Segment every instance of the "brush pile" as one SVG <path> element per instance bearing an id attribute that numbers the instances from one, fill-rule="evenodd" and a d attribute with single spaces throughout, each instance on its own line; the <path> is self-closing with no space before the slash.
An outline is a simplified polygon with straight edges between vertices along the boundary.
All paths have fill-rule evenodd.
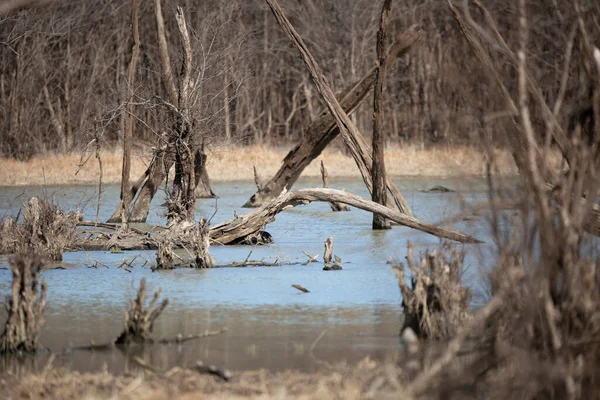
<path id="1" fill-rule="evenodd" d="M 19 225 L 19 215 L 16 219 L 4 218 L 1 225 L 0 253 L 6 253 L 33 252 L 49 260 L 58 261 L 62 260 L 62 252 L 73 243 L 76 237 L 76 227 L 82 216 L 79 212 L 63 212 L 56 206 L 36 197 L 32 197 L 24 207 L 22 220 Z"/>
<path id="2" fill-rule="evenodd" d="M 412 274 L 410 289 L 405 280 L 404 264 L 400 263 L 392 269 L 397 277 L 401 293 L 403 298 L 402 305 L 404 313 L 404 322 L 401 332 L 410 327 L 420 338 L 436 339 L 453 337 L 466 320 L 470 317 L 470 307 L 471 293 L 469 289 L 462 286 L 460 280 L 465 253 L 447 242 L 443 243 L 438 252 L 428 252 L 416 265 L 413 261 L 412 244 L 408 241 L 408 250 L 406 258 L 408 267 Z"/>

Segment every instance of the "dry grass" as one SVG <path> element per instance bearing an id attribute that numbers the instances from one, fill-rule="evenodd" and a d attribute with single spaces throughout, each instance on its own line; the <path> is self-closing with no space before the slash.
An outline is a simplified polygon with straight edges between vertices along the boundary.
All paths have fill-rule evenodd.
<path id="1" fill-rule="evenodd" d="M 280 399 L 360 399 L 364 398 L 391 399 L 398 398 L 398 394 L 403 392 L 403 386 L 399 379 L 400 369 L 392 364 L 381 364 L 367 359 L 354 366 L 340 365 L 313 373 L 305 373 L 290 371 L 276 374 L 265 371 L 251 371 L 235 374 L 229 383 L 213 376 L 200 374 L 194 370 L 174 368 L 161 376 L 147 372 L 146 377 L 142 371 L 137 375 L 115 376 L 107 373 L 83 374 L 60 369 L 50 369 L 39 374 L 32 374 L 20 377 L 5 373 L 0 376 L 0 398 L 9 399 L 160 399 L 172 398 L 183 399 L 237 399 L 241 398 Z"/>
<path id="2" fill-rule="evenodd" d="M 425 149 L 414 147 L 392 147 L 386 151 L 386 167 L 389 174 L 395 176 L 418 176 L 441 177 L 464 176 L 483 176 L 485 172 L 485 156 L 483 151 L 468 147 Z M 95 158 L 91 157 L 83 167 L 79 170 L 80 154 L 48 155 L 35 157 L 25 162 L 0 157 L 0 186 L 52 185 L 71 184 L 98 184 L 99 168 Z M 250 181 L 254 179 L 252 168 L 255 164 L 263 178 L 268 179 L 276 173 L 289 149 L 257 146 L 249 147 L 223 147 L 211 149 L 208 155 L 207 170 L 212 181 Z M 351 157 L 334 150 L 327 150 L 305 170 L 302 176 L 320 178 L 320 160 L 323 160 L 331 177 L 361 177 Z M 120 150 L 102 152 L 104 183 L 120 183 L 122 162 Z M 506 176 L 516 175 L 517 171 L 511 155 L 508 151 L 497 151 L 496 164 L 499 174 Z M 144 171 L 151 158 L 151 150 L 137 152 L 132 159 L 132 178 L 137 179 Z"/>

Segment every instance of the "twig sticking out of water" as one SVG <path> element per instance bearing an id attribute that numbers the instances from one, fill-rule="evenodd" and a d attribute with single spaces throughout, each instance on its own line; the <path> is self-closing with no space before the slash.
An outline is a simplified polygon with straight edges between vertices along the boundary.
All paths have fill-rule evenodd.
<path id="1" fill-rule="evenodd" d="M 0 353 L 33 352 L 37 350 L 37 344 L 39 333 L 44 322 L 43 314 L 46 302 L 46 293 L 47 287 L 45 281 L 42 281 L 40 291 L 40 273 L 43 268 L 42 258 L 35 254 L 22 253 L 11 259 L 10 265 L 13 277 L 12 286 L 12 292 L 7 305 L 8 317 L 4 331 L 0 339 Z"/>
<path id="2" fill-rule="evenodd" d="M 313 262 L 318 262 L 318 260 L 319 254 L 312 256 L 314 255 L 311 255 L 305 251 L 302 251 L 308 258 L 309 259 L 300 265 L 305 266 Z"/>
<path id="3" fill-rule="evenodd" d="M 124 330 L 114 343 L 120 344 L 126 344 L 134 342 L 143 342 L 151 340 L 151 336 L 154 322 L 168 304 L 168 299 L 163 300 L 158 306 L 155 306 L 161 293 L 160 289 L 156 291 L 152 299 L 147 307 L 145 305 L 145 295 L 146 279 L 142 278 L 136 299 L 130 303 L 129 309 L 125 315 Z"/>

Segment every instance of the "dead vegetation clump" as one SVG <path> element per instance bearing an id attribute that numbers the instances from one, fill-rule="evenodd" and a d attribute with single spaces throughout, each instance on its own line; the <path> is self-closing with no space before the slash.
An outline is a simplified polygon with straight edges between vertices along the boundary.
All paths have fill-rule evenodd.
<path id="1" fill-rule="evenodd" d="M 461 274 L 463 270 L 464 250 L 459 250 L 448 242 L 444 242 L 437 252 L 432 251 L 421 257 L 416 265 L 413 260 L 412 243 L 408 241 L 408 249 L 406 258 L 408 267 L 412 274 L 410 289 L 405 281 L 405 268 L 403 263 L 399 263 L 393 270 L 397 277 L 403 300 L 404 321 L 401 332 L 410 327 L 420 338 L 436 339 L 453 337 L 466 320 L 470 317 L 470 309 L 471 291 L 461 285 Z"/>
<path id="2" fill-rule="evenodd" d="M 10 262 L 11 269 L 13 277 L 11 295 L 7 298 L 6 305 L 8 316 L 4 331 L 0 339 L 0 353 L 35 352 L 38 348 L 38 339 L 41 328 L 44 322 L 43 314 L 46 303 L 46 293 L 47 287 L 45 281 L 40 281 L 40 274 L 44 265 L 40 256 L 30 253 L 23 253 L 13 257 Z"/>
<path id="3" fill-rule="evenodd" d="M 152 334 L 154 322 L 168 304 L 168 299 L 164 299 L 161 303 L 156 305 L 161 293 L 160 288 L 155 292 L 150 302 L 146 307 L 145 300 L 146 281 L 144 277 L 141 281 L 135 300 L 131 301 L 128 311 L 125 313 L 124 330 L 114 343 L 119 344 L 124 344 L 148 342 L 152 340 L 151 336 Z"/>
<path id="4" fill-rule="evenodd" d="M 76 227 L 81 217 L 80 212 L 63 212 L 55 205 L 36 197 L 32 197 L 24 207 L 22 221 L 18 224 L 19 216 L 14 220 L 8 217 L 3 220 L 1 228 L 0 253 L 16 253 L 30 251 L 54 261 L 60 261 L 64 250 L 74 242 L 76 235 Z"/>

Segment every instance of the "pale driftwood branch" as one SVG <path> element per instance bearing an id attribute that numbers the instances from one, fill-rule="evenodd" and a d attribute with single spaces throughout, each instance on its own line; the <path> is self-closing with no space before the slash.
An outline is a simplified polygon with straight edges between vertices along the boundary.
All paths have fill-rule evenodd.
<path id="1" fill-rule="evenodd" d="M 347 192 L 333 189 L 304 189 L 296 191 L 282 193 L 279 197 L 270 203 L 254 210 L 249 213 L 234 220 L 224 222 L 212 227 L 210 234 L 211 239 L 217 243 L 227 244 L 260 230 L 275 220 L 275 216 L 285 208 L 316 201 L 333 202 L 338 202 L 371 212 L 378 213 L 388 219 L 401 225 L 405 226 L 443 238 L 464 243 L 483 243 L 479 240 L 469 235 L 455 230 L 442 228 L 425 222 Z"/>
<path id="2" fill-rule="evenodd" d="M 340 104 L 322 70 L 310 52 L 302 39 L 285 15 L 277 0 L 265 0 L 271 9 L 278 23 L 301 55 L 321 96 L 325 102 L 328 109 L 334 118 L 344 141 L 351 153 L 358 167 L 364 182 L 370 193 L 373 193 L 373 186 L 371 169 L 373 161 L 370 149 L 363 136 Z M 410 215 L 410 207 L 390 179 L 386 179 L 386 184 L 399 210 L 404 213 Z"/>

